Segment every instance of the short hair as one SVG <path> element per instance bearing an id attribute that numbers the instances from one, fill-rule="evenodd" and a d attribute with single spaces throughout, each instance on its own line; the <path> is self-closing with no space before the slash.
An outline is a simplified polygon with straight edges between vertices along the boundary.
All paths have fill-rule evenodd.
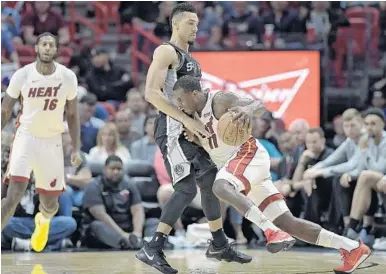
<path id="1" fill-rule="evenodd" d="M 172 21 L 174 17 L 184 12 L 188 12 L 197 14 L 197 11 L 195 7 L 191 4 L 187 2 L 177 4 L 173 9 L 170 18 L 170 26 L 172 26 Z"/>
<path id="2" fill-rule="evenodd" d="M 200 79 L 189 75 L 185 75 L 177 80 L 177 81 L 174 85 L 173 90 L 182 89 L 186 92 L 192 92 L 195 90 L 200 91 L 202 90 L 201 85 Z"/>
<path id="3" fill-rule="evenodd" d="M 36 39 L 35 45 L 38 45 L 40 41 L 43 37 L 49 36 L 53 38 L 54 38 L 56 45 L 57 49 L 59 46 L 59 41 L 58 37 L 49 32 L 45 32 L 41 34 L 37 37 L 37 41 Z"/>
<path id="4" fill-rule="evenodd" d="M 310 128 L 307 133 L 312 134 L 317 133 L 321 138 L 325 138 L 325 134 L 322 128 L 318 127 L 316 128 Z"/>
<path id="5" fill-rule="evenodd" d="M 353 108 L 348 108 L 350 109 L 345 110 L 342 115 L 342 119 L 347 122 L 352 120 L 356 118 L 361 118 L 361 114 L 360 113 L 357 109 Z"/>
<path id="6" fill-rule="evenodd" d="M 106 160 L 105 162 L 105 166 L 109 165 L 109 163 L 117 161 L 115 162 L 121 162 L 119 163 L 123 164 L 123 162 L 121 158 L 116 155 L 110 155 Z"/>
<path id="7" fill-rule="evenodd" d="M 309 123 L 304 119 L 300 118 L 291 122 L 291 123 L 288 128 L 289 128 L 289 131 L 293 131 L 297 128 L 301 128 L 303 131 L 303 129 L 308 130 L 310 128 Z"/>
<path id="8" fill-rule="evenodd" d="M 385 115 L 383 111 L 381 109 L 377 108 L 370 108 L 366 110 L 364 114 L 364 117 L 367 117 L 369 115 L 375 115 L 379 117 L 384 123 L 385 121 Z"/>

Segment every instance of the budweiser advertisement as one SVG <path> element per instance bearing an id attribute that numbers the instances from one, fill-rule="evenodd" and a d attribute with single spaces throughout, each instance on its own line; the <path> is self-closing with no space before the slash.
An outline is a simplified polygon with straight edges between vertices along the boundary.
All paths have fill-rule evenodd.
<path id="1" fill-rule="evenodd" d="M 204 87 L 213 90 L 222 90 L 236 92 L 252 98 L 262 100 L 267 108 L 272 112 L 276 118 L 281 118 L 285 123 L 287 127 L 295 119 L 302 118 L 308 121 L 310 125 L 314 127 L 320 125 L 320 57 L 318 52 L 312 51 L 262 51 L 260 52 L 196 52 L 192 54 L 200 62 L 203 72 L 202 83 Z"/>

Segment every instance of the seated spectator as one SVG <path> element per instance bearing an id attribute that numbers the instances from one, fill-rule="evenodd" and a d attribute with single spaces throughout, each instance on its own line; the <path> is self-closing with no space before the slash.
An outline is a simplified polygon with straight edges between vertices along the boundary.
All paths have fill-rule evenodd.
<path id="1" fill-rule="evenodd" d="M 68 27 L 65 24 L 64 19 L 60 13 L 51 8 L 51 3 L 48 1 L 37 1 L 33 3 L 33 7 L 32 12 L 27 14 L 23 16 L 22 21 L 22 25 L 23 37 L 25 42 L 30 45 L 34 45 L 36 42 L 38 36 L 43 33 L 48 32 L 52 33 L 53 35 L 58 36 L 59 42 L 62 45 L 68 44 L 70 40 L 69 31 Z"/>
<path id="2" fill-rule="evenodd" d="M 147 30 L 154 30 L 156 24 L 154 23 L 159 13 L 159 8 L 160 2 L 154 1 L 142 1 L 138 2 L 120 1 L 119 11 L 121 22 L 122 24 L 127 23 L 135 25 L 138 25 Z"/>
<path id="3" fill-rule="evenodd" d="M 359 192 L 361 196 L 360 199 L 365 199 L 367 204 L 370 204 L 373 199 L 376 199 L 376 195 L 372 195 L 372 198 L 370 198 L 360 190 L 356 190 L 360 184 L 366 184 L 370 181 L 379 181 L 382 176 L 367 180 L 369 177 L 367 173 L 361 177 L 363 171 L 370 170 L 379 173 L 386 174 L 386 131 L 384 130 L 385 124 L 385 117 L 382 111 L 375 108 L 373 108 L 366 111 L 365 115 L 365 124 L 368 134 L 368 136 L 362 138 L 359 144 L 361 151 L 361 156 L 359 159 L 356 169 L 348 173 L 340 183 L 345 187 L 355 188 L 354 195 L 355 197 L 355 192 Z M 361 220 L 359 219 L 363 213 L 359 212 L 357 206 L 351 203 L 351 212 L 353 216 L 350 219 L 348 227 L 347 236 L 351 238 L 358 235 L 355 233 L 351 233 L 357 231 L 357 226 Z M 369 233 L 371 229 L 370 225 L 364 222 L 363 226 L 362 236 L 366 237 Z M 356 186 L 352 186 L 351 182 L 353 178 L 358 178 Z M 374 210 L 370 213 L 374 214 L 376 209 L 376 204 L 373 200 Z"/>
<path id="4" fill-rule="evenodd" d="M 30 240 L 35 228 L 35 224 L 34 215 L 38 212 L 39 204 L 39 199 L 33 181 L 33 177 L 31 177 L 30 183 L 13 217 L 12 216 L 2 232 L 2 248 L 20 251 L 32 251 Z M 76 229 L 77 225 L 75 220 L 71 216 L 72 209 L 71 202 L 67 193 L 64 193 L 59 196 L 59 209 L 57 215 L 50 220 L 50 230 L 48 236 L 48 241 L 45 250 L 59 250 L 66 247 L 72 246 L 72 242 L 67 237 L 71 236 Z"/>
<path id="5" fill-rule="evenodd" d="M 289 126 L 289 131 L 294 137 L 295 145 L 296 145 L 294 153 L 294 160 L 296 164 L 298 162 L 297 161 L 304 150 L 305 148 L 305 140 L 309 127 L 309 125 L 307 121 L 303 119 L 295 119 Z"/>
<path id="6" fill-rule="evenodd" d="M 171 13 L 176 3 L 175 1 L 162 1 L 159 6 L 159 14 L 157 19 L 156 20 L 156 25 L 154 29 L 154 35 L 161 38 L 161 39 L 172 36 L 171 35 L 171 30 L 170 19 Z"/>
<path id="7" fill-rule="evenodd" d="M 206 48 L 209 50 L 219 50 L 223 49 L 223 39 L 222 28 L 218 25 L 213 25 L 210 30 L 209 37 L 208 41 L 206 42 L 205 47 Z"/>
<path id="8" fill-rule="evenodd" d="M 268 141 L 274 145 L 278 150 L 279 148 L 277 138 L 274 133 L 272 127 L 273 122 L 274 124 L 274 119 L 272 113 L 270 112 L 265 112 L 259 119 L 255 119 L 255 124 L 253 128 L 253 134 L 252 134 L 255 138 L 264 139 Z"/>
<path id="9" fill-rule="evenodd" d="M 358 163 L 358 159 L 361 155 L 358 145 L 360 139 L 365 133 L 362 116 L 358 110 L 350 108 L 346 110 L 342 115 L 344 133 L 347 138 L 327 159 L 318 163 L 303 174 L 303 179 L 310 179 L 312 180 L 319 177 L 327 178 L 334 177 L 333 190 L 334 188 L 331 199 L 331 206 L 329 214 L 329 221 L 334 230 L 339 228 L 342 216 L 343 218 L 345 228 L 349 221 L 348 215 L 349 213 L 349 204 L 351 204 L 352 190 L 341 186 L 340 181 L 342 175 L 355 169 Z M 354 185 L 354 182 L 350 183 Z"/>
<path id="10" fill-rule="evenodd" d="M 286 165 L 285 176 L 281 180 L 276 182 L 276 187 L 277 185 L 279 191 L 286 197 L 286 201 L 289 208 L 294 216 L 299 217 L 303 210 L 304 202 L 301 191 L 295 192 L 291 191 L 292 180 L 295 170 L 298 165 L 299 160 L 302 154 L 305 149 L 305 139 L 308 132 L 309 126 L 307 122 L 303 119 L 295 119 L 289 126 L 289 132 L 291 135 L 294 148 L 290 155 L 286 156 Z"/>
<path id="11" fill-rule="evenodd" d="M 304 219 L 308 220 L 315 223 L 321 224 L 321 219 L 322 213 L 328 211 L 332 189 L 332 180 L 322 178 L 315 180 L 303 180 L 303 175 L 305 171 L 319 162 L 324 160 L 332 154 L 333 150 L 325 146 L 326 140 L 325 141 L 324 131 L 320 128 L 310 128 L 306 136 L 306 149 L 302 154 L 294 173 L 292 180 L 292 185 L 291 189 L 297 190 L 302 188 L 308 196 L 305 209 L 305 214 Z"/>
<path id="12" fill-rule="evenodd" d="M 89 90 L 89 91 L 97 96 L 97 100 L 103 102 L 108 101 L 112 101 L 115 107 L 118 107 L 120 102 L 125 101 L 126 91 L 130 89 L 134 86 L 131 78 L 128 72 L 119 67 L 114 65 L 112 61 L 110 60 L 108 52 L 106 49 L 99 47 L 91 51 L 92 57 L 92 66 L 86 80 Z"/>
<path id="13" fill-rule="evenodd" d="M 363 120 L 359 111 L 351 108 L 346 110 L 342 115 L 344 133 L 347 138 L 333 153 L 333 154 L 324 161 L 318 163 L 310 169 L 305 172 L 303 178 L 306 179 L 314 179 L 321 176 L 325 178 L 333 176 L 340 176 L 356 168 L 357 157 L 359 157 L 360 153 L 356 154 L 358 147 L 359 140 L 365 133 L 363 125 Z"/>
<path id="14" fill-rule="evenodd" d="M 15 44 L 22 44 L 23 42 L 21 38 L 21 18 L 19 12 L 15 9 L 8 7 L 7 7 L 5 2 L 1 2 L 2 10 L 1 14 L 2 18 L 2 30 L 4 30 L 7 34 L 11 41 Z"/>
<path id="15" fill-rule="evenodd" d="M 81 150 L 87 154 L 90 150 L 92 148 L 96 145 L 98 132 L 99 129 L 90 123 L 90 111 L 89 107 L 85 104 L 78 103 L 78 107 L 79 113 L 80 127 L 81 133 L 80 131 L 81 139 Z"/>
<path id="16" fill-rule="evenodd" d="M 119 134 L 117 127 L 114 123 L 107 123 L 104 127 L 99 130 L 97 140 L 97 146 L 91 149 L 87 160 L 92 163 L 96 163 L 103 164 L 109 156 L 114 155 L 120 157 L 125 165 L 131 160 L 131 156 L 129 150 L 121 144 Z"/>
<path id="17" fill-rule="evenodd" d="M 343 120 L 341 116 L 339 115 L 333 119 L 333 126 L 335 134 L 332 141 L 332 147 L 335 148 L 339 147 L 346 139 L 343 128 Z"/>
<path id="18" fill-rule="evenodd" d="M 90 93 L 88 93 L 82 97 L 79 102 L 82 104 L 86 112 L 87 118 L 88 123 L 92 126 L 98 129 L 102 128 L 105 124 L 104 120 L 95 117 L 96 111 L 97 98 L 94 94 Z"/>
<path id="19" fill-rule="evenodd" d="M 146 118 L 146 114 L 143 111 L 144 95 L 137 90 L 132 90 L 127 93 L 127 101 L 126 106 L 130 109 L 133 116 L 132 125 L 132 130 L 139 133 L 142 137 L 144 134 L 144 122 Z"/>
<path id="20" fill-rule="evenodd" d="M 93 37 L 89 36 L 91 37 L 85 37 L 81 39 L 80 44 L 81 42 L 81 47 L 80 51 L 76 51 L 73 56 L 72 55 L 68 66 L 76 75 L 77 75 L 78 79 L 84 80 L 84 79 L 87 75 L 91 66 L 92 66 L 92 55 L 91 53 L 93 45 Z"/>
<path id="21" fill-rule="evenodd" d="M 361 221 L 364 216 L 369 210 L 371 206 L 372 197 L 374 197 L 373 192 L 382 192 L 386 193 L 386 187 L 385 180 L 381 180 L 384 178 L 384 174 L 376 171 L 366 170 L 362 171 L 358 179 L 353 196 L 351 208 L 350 215 L 349 227 L 347 233 L 347 237 L 357 240 L 358 239 L 363 240 L 367 244 L 372 244 L 374 240 L 372 234 L 370 237 L 370 233 L 372 229 L 372 226 L 365 226 L 361 228 L 359 225 Z"/>
<path id="22" fill-rule="evenodd" d="M 130 150 L 132 143 L 141 138 L 142 134 L 141 136 L 138 132 L 132 130 L 133 115 L 130 109 L 126 109 L 118 112 L 117 113 L 115 117 L 115 122 L 119 133 L 120 139 L 121 144 L 129 150 Z"/>
<path id="23" fill-rule="evenodd" d="M 205 7 L 206 2 L 204 1 L 194 1 L 190 3 L 196 8 L 197 15 L 200 23 L 199 22 L 197 34 L 197 39 L 200 39 L 200 37 L 209 37 L 212 26 L 216 25 L 219 23 L 216 15 L 214 11 L 211 7 Z"/>
<path id="24" fill-rule="evenodd" d="M 282 133 L 279 138 L 279 148 L 284 158 L 282 162 L 280 163 L 278 172 L 279 178 L 288 178 L 290 175 L 290 171 L 292 166 L 292 162 L 293 160 L 291 156 L 292 152 L 293 152 L 295 147 L 293 135 L 289 132 L 288 131 L 283 133 Z"/>
<path id="25" fill-rule="evenodd" d="M 7 63 L 11 62 L 16 64 L 18 68 L 20 65 L 20 63 L 18 55 L 14 46 L 11 38 L 7 32 L 2 29 L 1 32 L 1 45 L 2 51 L 6 54 L 2 55 L 2 63 Z M 4 59 L 3 57 L 4 55 Z"/>
<path id="26" fill-rule="evenodd" d="M 228 48 L 233 48 L 237 46 L 237 42 L 238 38 L 242 35 L 248 34 L 252 35 L 256 40 L 256 42 L 261 41 L 261 35 L 263 31 L 263 26 L 261 22 L 257 17 L 255 13 L 250 9 L 248 2 L 244 1 L 233 1 L 232 4 L 233 6 L 233 10 L 229 17 L 224 19 L 223 29 L 224 43 Z"/>
<path id="27" fill-rule="evenodd" d="M 81 154 L 83 160 L 80 166 L 76 168 L 72 167 L 71 162 L 71 154 L 73 150 L 71 141 L 71 137 L 68 132 L 62 133 L 63 147 L 64 161 L 65 171 L 66 191 L 71 197 L 72 201 L 72 205 L 77 207 L 81 207 L 83 199 L 84 189 L 91 180 L 92 179 L 92 175 L 90 170 L 87 166 L 86 158 L 84 153 Z"/>
<path id="28" fill-rule="evenodd" d="M 372 104 L 373 106 L 382 110 L 386 117 L 386 83 L 381 90 L 378 90 L 373 92 L 372 100 Z"/>
<path id="29" fill-rule="evenodd" d="M 150 162 L 148 163 L 152 163 L 154 162 L 154 158 L 157 147 L 154 136 L 154 126 L 157 115 L 151 115 L 147 116 L 144 123 L 145 125 L 145 133 L 146 135 L 140 139 L 132 143 L 130 151 L 133 160 L 142 160 Z"/>
<path id="30" fill-rule="evenodd" d="M 271 1 L 270 3 L 272 10 L 266 14 L 263 18 L 263 24 L 265 25 L 269 24 L 274 25 L 274 32 L 279 34 L 286 33 L 293 33 L 303 31 L 299 27 L 298 19 L 295 13 L 291 12 L 288 8 L 288 1 Z"/>
<path id="31" fill-rule="evenodd" d="M 105 163 L 104 174 L 96 179 L 86 187 L 84 198 L 84 207 L 88 215 L 89 227 L 86 233 L 86 245 L 90 247 L 99 248 L 110 248 L 133 249 L 140 248 L 139 244 L 142 237 L 145 219 L 144 210 L 141 204 L 141 199 L 140 194 L 135 184 L 127 180 L 123 175 L 123 162 L 118 156 L 112 155 L 107 158 Z"/>

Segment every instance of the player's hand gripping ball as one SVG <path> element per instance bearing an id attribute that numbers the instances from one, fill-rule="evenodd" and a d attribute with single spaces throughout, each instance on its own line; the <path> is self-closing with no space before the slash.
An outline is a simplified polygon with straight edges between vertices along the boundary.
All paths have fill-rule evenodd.
<path id="1" fill-rule="evenodd" d="M 233 121 L 236 114 L 233 112 L 228 112 L 222 115 L 218 123 L 218 134 L 221 140 L 226 144 L 232 146 L 238 146 L 242 144 L 248 140 L 252 132 L 252 127 L 250 122 L 241 124 L 237 121 Z"/>

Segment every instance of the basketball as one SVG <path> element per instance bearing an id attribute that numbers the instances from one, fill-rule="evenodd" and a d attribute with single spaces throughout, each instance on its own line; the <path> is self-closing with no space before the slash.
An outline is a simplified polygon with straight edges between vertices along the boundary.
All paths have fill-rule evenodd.
<path id="1" fill-rule="evenodd" d="M 251 124 L 248 128 L 244 127 L 232 122 L 233 115 L 229 112 L 228 112 L 221 116 L 221 117 L 218 123 L 218 134 L 221 140 L 226 144 L 232 146 L 238 146 L 242 144 L 248 140 L 251 134 L 252 130 Z"/>

